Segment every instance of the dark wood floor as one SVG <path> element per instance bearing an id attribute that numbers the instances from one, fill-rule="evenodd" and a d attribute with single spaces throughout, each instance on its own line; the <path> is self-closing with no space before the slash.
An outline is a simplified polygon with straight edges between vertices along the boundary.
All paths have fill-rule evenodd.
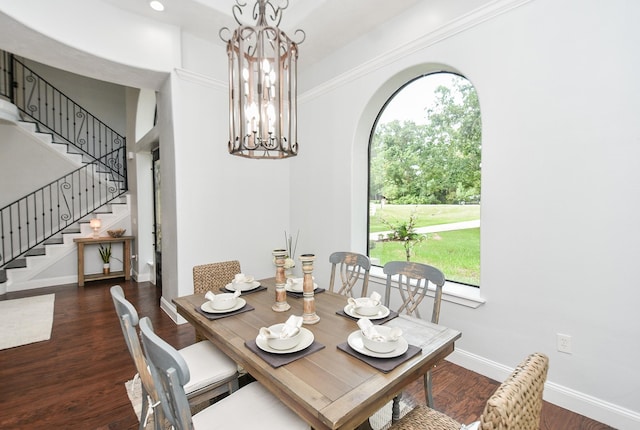
<path id="1" fill-rule="evenodd" d="M 123 384 L 135 374 L 134 366 L 127 350 L 115 313 L 109 290 L 113 282 L 90 282 L 83 289 L 74 285 L 54 287 L 2 295 L 0 300 L 31 296 L 54 292 L 56 296 L 51 340 L 0 351 L 0 429 L 136 429 L 137 423 Z M 498 386 L 497 382 L 446 362 L 436 368 L 433 374 L 436 408 L 463 422 L 472 422 L 478 418 L 486 400 Z M 188 324 L 177 326 L 159 309 L 160 292 L 150 283 L 121 282 L 126 296 L 136 307 L 140 315 L 150 317 L 157 332 L 172 345 L 181 349 L 195 340 L 194 330 Z M 604 425 L 545 402 L 541 430 L 611 429 Z M 418 381 L 409 388 L 408 395 L 424 402 L 421 385 Z"/>

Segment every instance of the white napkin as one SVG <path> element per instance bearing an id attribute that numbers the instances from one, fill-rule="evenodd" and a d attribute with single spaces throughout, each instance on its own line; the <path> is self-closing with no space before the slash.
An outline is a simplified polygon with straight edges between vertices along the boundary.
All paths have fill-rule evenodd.
<path id="1" fill-rule="evenodd" d="M 214 300 L 216 296 L 212 291 L 208 291 L 205 295 L 205 299 L 212 301 Z M 235 292 L 234 290 L 233 296 L 236 298 L 240 296 L 241 294 L 241 290 L 236 290 Z M 229 294 L 227 293 L 226 293 L 224 294 Z"/>
<path id="2" fill-rule="evenodd" d="M 242 273 L 238 273 L 234 277 L 233 283 L 250 283 L 254 281 L 254 277 L 252 276 L 246 275 Z"/>
<path id="3" fill-rule="evenodd" d="M 370 296 L 368 301 L 366 300 L 360 299 L 357 301 L 353 298 L 349 297 L 347 302 L 355 308 L 365 306 L 378 306 L 381 302 L 381 298 L 382 298 L 380 294 L 374 291 Z"/>
<path id="4" fill-rule="evenodd" d="M 394 327 L 390 328 L 389 334 L 385 335 L 379 332 L 376 325 L 375 325 L 367 318 L 360 318 L 357 323 L 363 335 L 368 339 L 382 342 L 391 341 L 395 341 L 402 336 L 402 331 L 399 327 Z"/>
<path id="5" fill-rule="evenodd" d="M 291 337 L 297 334 L 301 327 L 304 319 L 300 316 L 291 315 L 287 320 L 284 325 L 280 333 L 276 334 L 272 332 L 269 328 L 265 327 L 260 328 L 259 334 L 266 338 L 278 338 L 282 339 Z"/>

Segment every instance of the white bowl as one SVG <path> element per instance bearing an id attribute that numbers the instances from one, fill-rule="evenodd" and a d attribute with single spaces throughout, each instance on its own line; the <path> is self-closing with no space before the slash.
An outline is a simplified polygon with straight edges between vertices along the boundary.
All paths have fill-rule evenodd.
<path id="1" fill-rule="evenodd" d="M 364 343 L 365 348 L 378 353 L 388 353 L 395 350 L 398 346 L 399 342 L 398 343 L 399 338 L 392 341 L 387 341 L 375 340 L 369 339 L 362 335 L 363 345 Z M 391 329 L 390 327 L 382 326 L 376 326 L 376 330 L 383 336 L 388 336 Z"/>
<path id="2" fill-rule="evenodd" d="M 379 304 L 375 305 L 371 305 L 371 299 L 366 297 L 361 298 L 354 298 L 356 304 L 354 310 L 357 314 L 365 316 L 370 316 L 377 315 L 381 309 Z"/>
<path id="3" fill-rule="evenodd" d="M 235 297 L 233 293 L 224 293 L 220 294 L 216 294 L 211 302 L 211 307 L 215 310 L 224 310 L 229 309 L 236 305 L 237 301 L 237 297 Z"/>
<path id="4" fill-rule="evenodd" d="M 268 346 L 276 350 L 287 350 L 293 348 L 298 345 L 301 339 L 301 329 L 296 334 L 290 337 L 284 338 L 267 338 L 267 342 Z M 279 335 L 285 323 L 281 323 L 270 326 L 269 329 L 274 335 Z"/>

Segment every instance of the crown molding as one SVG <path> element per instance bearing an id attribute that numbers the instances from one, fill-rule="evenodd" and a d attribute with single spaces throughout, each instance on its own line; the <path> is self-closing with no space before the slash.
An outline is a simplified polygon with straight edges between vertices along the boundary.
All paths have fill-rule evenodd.
<path id="1" fill-rule="evenodd" d="M 337 89 L 358 78 L 395 62 L 420 50 L 438 43 L 470 29 L 482 23 L 529 3 L 535 0 L 497 0 L 464 15 L 402 46 L 395 48 L 353 68 L 299 95 L 298 102 L 303 103 Z"/>

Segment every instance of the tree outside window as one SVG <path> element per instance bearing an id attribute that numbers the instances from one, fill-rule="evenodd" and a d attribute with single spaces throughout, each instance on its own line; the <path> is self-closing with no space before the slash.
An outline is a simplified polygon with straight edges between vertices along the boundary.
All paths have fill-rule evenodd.
<path id="1" fill-rule="evenodd" d="M 448 280 L 478 286 L 480 279 L 480 207 L 481 185 L 481 120 L 478 98 L 474 87 L 466 78 L 450 73 L 436 73 L 421 77 L 409 83 L 396 93 L 381 112 L 370 143 L 369 197 L 370 203 L 369 254 L 374 264 L 383 265 L 388 261 L 409 260 L 430 264 L 442 270 Z"/>

